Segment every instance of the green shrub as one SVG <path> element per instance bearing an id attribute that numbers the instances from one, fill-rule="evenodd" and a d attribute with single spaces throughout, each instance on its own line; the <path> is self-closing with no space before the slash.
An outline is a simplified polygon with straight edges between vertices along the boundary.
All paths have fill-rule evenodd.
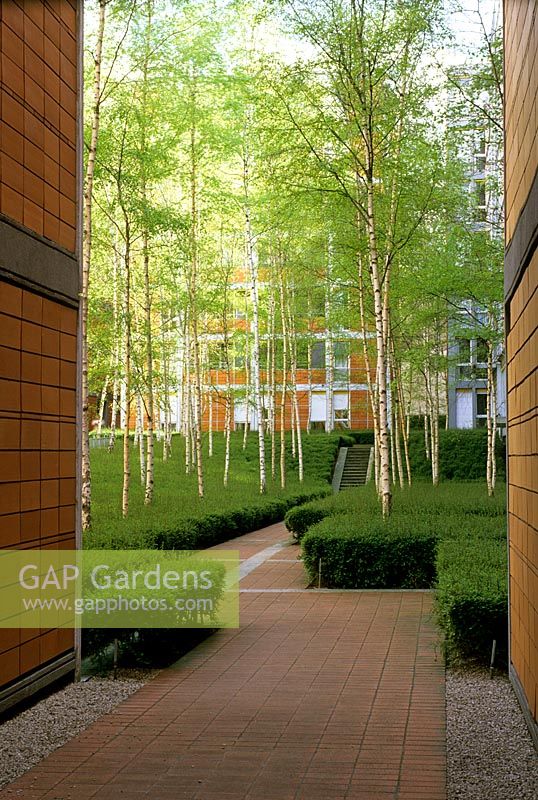
<path id="1" fill-rule="evenodd" d="M 489 659 L 492 641 L 496 638 L 499 664 L 507 658 L 507 589 L 505 487 L 500 483 L 494 498 L 488 497 L 484 483 L 462 483 L 452 482 L 435 487 L 425 483 L 418 483 L 404 490 L 394 489 L 393 512 L 387 528 L 387 540 L 394 532 L 405 531 L 411 539 L 414 531 L 422 530 L 440 541 L 434 568 L 437 574 L 436 606 L 438 619 L 444 634 L 447 656 L 451 659 L 461 659 L 484 663 Z M 312 578 L 317 580 L 319 558 L 322 558 L 322 577 L 324 585 L 342 588 L 358 588 L 369 585 L 390 588 L 394 583 L 385 566 L 383 551 L 378 541 L 364 545 L 364 532 L 384 531 L 373 485 L 350 490 L 315 501 L 287 513 L 286 523 L 298 538 L 302 537 L 305 563 Z M 391 554 L 405 565 L 406 541 L 401 551 L 391 542 Z M 352 541 L 358 529 L 360 542 Z"/>
<path id="2" fill-rule="evenodd" d="M 461 430 L 457 429 L 439 430 L 439 475 L 441 480 L 454 480 L 465 481 L 483 479 L 486 475 L 487 453 L 487 431 L 483 429 Z M 413 478 L 431 479 L 431 463 L 426 457 L 424 437 L 424 432 L 412 430 L 409 439 L 409 454 Z M 496 443 L 496 455 L 497 471 L 499 478 L 503 479 L 506 475 L 505 456 L 505 442 L 497 436 Z"/>
<path id="3" fill-rule="evenodd" d="M 157 520 L 154 527 L 146 527 L 142 530 L 125 529 L 115 529 L 112 537 L 107 530 L 100 533 L 93 531 L 85 534 L 85 548 L 90 549 L 145 549 L 188 550 L 210 547 L 232 538 L 282 520 L 287 510 L 297 504 L 308 502 L 313 498 L 321 498 L 330 491 L 328 487 L 308 492 L 290 494 L 284 498 L 267 498 L 265 503 L 250 505 L 217 513 L 207 513 L 201 517 L 181 518 L 174 524 L 164 525 Z"/>
<path id="4" fill-rule="evenodd" d="M 185 628 L 105 629 L 87 628 L 81 631 L 82 657 L 89 658 L 101 670 L 111 668 L 113 663 L 112 647 L 114 639 L 118 639 L 118 665 L 124 667 L 153 667 L 160 668 L 168 666 L 188 652 L 214 632 L 211 628 Z"/>
<path id="5" fill-rule="evenodd" d="M 309 529 L 302 541 L 304 563 L 311 580 L 317 579 L 320 559 L 322 581 L 325 586 L 347 589 L 370 588 L 425 588 L 431 586 L 435 577 L 435 558 L 437 538 L 428 518 L 414 518 L 408 515 L 392 518 L 386 522 L 381 519 L 365 518 L 342 514 L 326 518 Z"/>
<path id="6" fill-rule="evenodd" d="M 506 540 L 486 537 L 470 539 L 462 538 L 448 539 L 440 544 L 437 563 L 438 579 L 436 606 L 439 623 L 444 631 L 446 652 L 449 659 L 465 659 L 488 664 L 493 640 L 497 642 L 498 661 L 506 663 L 508 647 L 508 609 Z"/>
<path id="7" fill-rule="evenodd" d="M 367 444 L 374 445 L 374 433 L 373 429 L 362 429 L 360 430 L 349 431 L 349 435 L 353 440 L 353 444 Z"/>
<path id="8" fill-rule="evenodd" d="M 348 489 L 334 494 L 330 494 L 323 498 L 293 508 L 288 511 L 284 519 L 286 526 L 296 540 L 300 540 L 311 526 L 328 516 L 339 514 L 350 514 L 374 516 L 380 514 L 380 506 L 373 486 Z"/>

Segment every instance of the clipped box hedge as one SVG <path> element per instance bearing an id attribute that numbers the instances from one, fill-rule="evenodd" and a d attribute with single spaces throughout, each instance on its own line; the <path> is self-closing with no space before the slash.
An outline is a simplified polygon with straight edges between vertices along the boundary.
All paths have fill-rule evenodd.
<path id="1" fill-rule="evenodd" d="M 213 546 L 240 535 L 277 522 L 282 520 L 287 510 L 295 505 L 308 502 L 315 498 L 320 498 L 331 492 L 328 486 L 308 492 L 291 494 L 283 498 L 268 499 L 264 503 L 228 510 L 218 513 L 210 513 L 197 517 L 179 519 L 177 523 L 166 525 L 159 522 L 155 528 L 146 528 L 140 531 L 128 529 L 115 530 L 112 536 L 106 531 L 99 533 L 92 531 L 85 535 L 85 549 L 144 549 L 189 550 L 201 549 Z"/>
<path id="2" fill-rule="evenodd" d="M 354 515 L 342 514 L 327 518 L 311 527 L 302 540 L 303 558 L 306 569 L 312 580 L 317 580 L 321 561 L 321 585 L 343 589 L 372 588 L 429 588 L 435 580 L 435 564 L 437 539 L 429 519 L 407 517 L 395 517 L 386 522 L 379 518 L 358 518 Z"/>
<path id="3" fill-rule="evenodd" d="M 499 527 L 493 527 L 471 537 L 461 535 L 456 538 L 448 538 L 440 544 L 437 562 L 438 578 L 436 597 L 437 616 L 445 637 L 445 647 L 448 658 L 470 660 L 485 664 L 489 663 L 493 639 L 497 642 L 497 658 L 500 663 L 506 663 L 508 650 L 508 592 L 506 531 L 501 538 Z"/>
<path id="4" fill-rule="evenodd" d="M 322 584 L 336 588 L 413 588 L 435 585 L 437 618 L 443 631 L 447 657 L 452 660 L 471 660 L 476 663 L 488 664 L 493 640 L 497 641 L 497 664 L 507 660 L 508 616 L 505 495 L 504 486 L 499 485 L 496 497 L 488 497 L 483 483 L 445 483 L 436 488 L 426 484 L 417 484 L 403 491 L 395 490 L 393 512 L 387 524 L 382 521 L 373 487 L 364 487 L 317 500 L 288 512 L 287 524 L 302 541 L 305 565 L 314 582 L 318 579 L 319 558 L 322 558 Z M 429 537 L 439 541 L 436 556 L 432 554 L 435 548 Z M 389 570 L 389 565 L 396 562 L 401 572 Z M 426 580 L 419 574 L 422 567 L 426 567 Z M 425 557 L 424 564 L 416 563 Z"/>

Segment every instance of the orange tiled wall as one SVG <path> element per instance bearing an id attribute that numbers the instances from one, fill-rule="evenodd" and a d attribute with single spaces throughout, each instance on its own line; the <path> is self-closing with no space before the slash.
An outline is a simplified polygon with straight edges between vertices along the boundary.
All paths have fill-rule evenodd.
<path id="1" fill-rule="evenodd" d="M 511 239 L 521 210 L 526 200 L 538 167 L 538 126 L 537 121 L 538 107 L 537 103 L 538 87 L 538 24 L 535 17 L 538 12 L 536 0 L 521 0 L 517 2 L 505 2 L 505 90 L 506 156 L 505 160 L 506 182 L 506 242 Z"/>
<path id="2" fill-rule="evenodd" d="M 0 451 L 0 548 L 75 548 L 76 459 L 75 399 L 77 311 L 45 298 L 37 294 L 0 281 Z M 0 634 L 0 686 L 73 647 L 73 631 L 3 630 Z"/>
<path id="3" fill-rule="evenodd" d="M 509 468 L 510 586 L 511 598 L 511 659 L 525 691 L 532 713 L 537 717 L 538 691 L 538 250 L 534 257 L 510 303 L 511 328 L 507 340 L 508 376 L 508 446 Z"/>
<path id="4" fill-rule="evenodd" d="M 75 248 L 76 208 L 76 121 L 77 57 L 75 0 L 2 0 L 0 7 L 1 62 L 0 67 L 1 107 L 0 212 L 54 242 L 73 253 Z"/>
<path id="5" fill-rule="evenodd" d="M 530 235 L 534 226 L 527 224 L 517 227 L 522 208 L 532 209 L 527 202 L 538 166 L 538 2 L 531 0 L 515 2 L 508 0 L 504 3 L 505 21 L 506 227 L 507 245 L 512 239 L 516 246 L 508 261 L 509 279 L 513 281 L 512 272 L 526 265 L 507 304 L 509 511 L 511 649 L 511 660 L 524 691 L 532 714 L 537 718 L 538 694 L 538 250 L 532 255 Z M 531 254 L 530 264 L 522 260 L 528 250 Z M 513 237 L 517 228 L 519 236 Z"/>

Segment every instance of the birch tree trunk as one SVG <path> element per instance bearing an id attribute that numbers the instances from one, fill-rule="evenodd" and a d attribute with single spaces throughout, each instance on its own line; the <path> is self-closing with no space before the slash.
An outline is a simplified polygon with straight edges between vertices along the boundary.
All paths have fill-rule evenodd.
<path id="1" fill-rule="evenodd" d="M 268 352 L 270 352 L 270 362 L 269 366 L 270 382 L 269 394 L 270 398 L 270 424 L 271 446 L 271 476 L 274 481 L 276 473 L 276 350 L 275 327 L 275 300 L 273 288 L 271 290 L 269 304 L 269 333 Z"/>
<path id="2" fill-rule="evenodd" d="M 196 125 L 197 102 L 196 93 L 196 78 L 193 71 L 191 78 L 191 92 L 192 114 L 190 137 L 191 175 L 191 265 L 189 287 L 189 294 L 192 330 L 195 386 L 195 414 L 195 444 L 198 490 L 199 497 L 204 497 L 204 478 L 203 473 L 201 428 L 202 422 L 202 390 L 200 356 L 200 348 L 198 334 L 198 309 L 197 304 L 198 282 L 198 248 L 197 219 L 198 215 L 197 202 L 197 147 L 196 138 L 197 134 Z"/>
<path id="3" fill-rule="evenodd" d="M 244 204 L 246 239 L 246 248 L 247 262 L 249 266 L 251 283 L 251 295 L 254 339 L 253 344 L 253 360 L 252 367 L 255 402 L 258 421 L 259 476 L 259 490 L 262 495 L 266 492 L 265 437 L 265 424 L 261 391 L 260 374 L 260 338 L 258 270 L 257 253 L 254 245 L 250 215 L 249 198 L 249 158 L 248 143 L 245 141 L 245 152 L 243 164 Z"/>
<path id="4" fill-rule="evenodd" d="M 94 70 L 91 133 L 87 164 L 84 183 L 83 210 L 84 215 L 82 257 L 82 280 L 80 300 L 81 350 L 81 392 L 82 408 L 81 431 L 81 512 L 83 530 L 89 530 L 91 523 L 91 474 L 89 436 L 90 421 L 89 416 L 88 355 L 88 298 L 90 279 L 92 220 L 92 201 L 95 166 L 98 142 L 101 101 L 101 71 L 107 0 L 99 0 L 98 7 L 99 11 L 96 44 L 94 56 Z"/>
<path id="5" fill-rule="evenodd" d="M 493 496 L 495 491 L 496 475 L 495 443 L 496 439 L 496 392 L 493 357 L 493 346 L 491 341 L 487 341 L 487 385 L 486 408 L 487 438 L 487 472 L 486 472 L 488 496 Z"/>
<path id="6" fill-rule="evenodd" d="M 101 435 L 103 425 L 104 409 L 106 399 L 106 395 L 109 382 L 109 376 L 107 375 L 104 382 L 100 397 L 98 409 L 98 421 L 97 432 L 100 437 Z"/>
<path id="7" fill-rule="evenodd" d="M 141 485 L 145 486 L 147 477 L 146 468 L 144 432 L 144 416 L 143 399 L 139 391 L 137 394 L 137 410 L 135 442 L 138 440 L 140 467 L 140 473 Z"/>
<path id="8" fill-rule="evenodd" d="M 123 477 L 122 500 L 122 515 L 127 518 L 129 507 L 130 468 L 129 426 L 130 416 L 130 390 L 131 350 L 131 305 L 130 286 L 131 282 L 130 255 L 130 224 L 124 209 L 125 225 L 125 250 L 124 263 L 125 283 L 124 306 L 125 319 L 124 324 L 125 330 L 124 363 L 125 375 L 123 384 L 125 395 L 125 418 L 123 444 Z"/>
<path id="9" fill-rule="evenodd" d="M 392 496 L 390 484 L 390 457 L 388 423 L 387 394 L 387 357 L 386 353 L 381 279 L 378 266 L 378 253 L 374 206 L 374 188 L 373 177 L 370 173 L 367 183 L 367 223 L 370 269 L 374 299 L 374 312 L 376 332 L 377 358 L 377 390 L 379 410 L 379 453 L 380 465 L 379 482 L 383 517 L 387 518 L 390 514 L 392 501 Z"/>
<path id="10" fill-rule="evenodd" d="M 327 410 L 326 415 L 326 431 L 331 434 L 334 429 L 334 356 L 332 332 L 332 248 L 332 241 L 329 241 L 328 249 L 327 274 L 325 300 L 325 344 L 327 400 L 326 405 Z"/>
<path id="11" fill-rule="evenodd" d="M 286 484 L 285 434 L 285 413 L 287 382 L 287 340 L 286 317 L 284 309 L 285 304 L 284 297 L 284 291 L 282 275 L 280 273 L 280 304 L 281 316 L 282 338 L 282 370 L 281 387 L 280 410 L 280 472 L 281 488 L 284 489 Z"/>
<path id="12" fill-rule="evenodd" d="M 298 470 L 299 482 L 303 483 L 304 476 L 302 438 L 300 420 L 297 390 L 297 353 L 296 334 L 294 326 L 294 317 L 289 300 L 287 304 L 288 324 L 288 337 L 290 353 L 290 379 L 292 388 L 293 420 L 295 424 L 296 442 L 296 450 L 298 461 Z"/>

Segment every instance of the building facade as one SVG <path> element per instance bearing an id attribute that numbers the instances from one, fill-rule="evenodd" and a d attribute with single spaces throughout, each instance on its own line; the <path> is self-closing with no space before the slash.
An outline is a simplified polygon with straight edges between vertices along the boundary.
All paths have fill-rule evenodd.
<path id="1" fill-rule="evenodd" d="M 538 52 L 538 2 L 534 0 L 505 0 L 505 149 L 506 169 L 505 190 L 506 212 L 505 295 L 507 346 L 508 402 L 508 484 L 510 600 L 510 675 L 538 747 L 538 396 Z"/>
<path id="2" fill-rule="evenodd" d="M 77 394 L 79 262 L 78 220 L 79 148 L 81 33 L 80 5 L 74 0 L 35 2 L 28 0 L 4 0 L 0 5 L 1 94 L 0 183 L 0 549 L 72 549 L 77 542 Z M 0 711 L 54 680 L 71 673 L 75 668 L 74 630 L 1 630 L 0 635 Z"/>

